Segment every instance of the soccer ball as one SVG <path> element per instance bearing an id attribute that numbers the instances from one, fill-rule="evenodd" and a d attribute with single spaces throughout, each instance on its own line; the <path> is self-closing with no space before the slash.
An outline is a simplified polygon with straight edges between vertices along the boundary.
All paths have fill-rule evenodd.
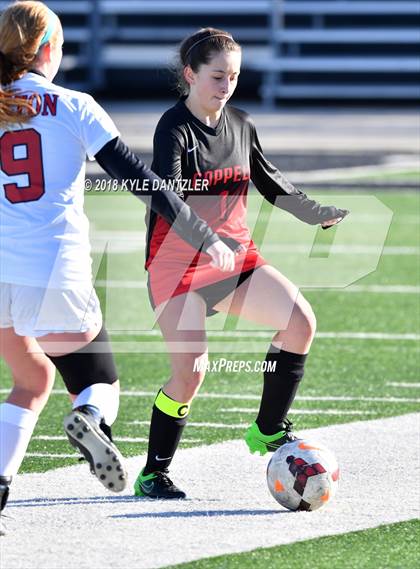
<path id="1" fill-rule="evenodd" d="M 277 502 L 289 510 L 303 510 L 310 511 L 318 509 L 327 503 L 334 495 L 337 489 L 339 476 L 339 468 L 336 458 L 329 449 L 315 442 L 302 439 L 297 440 L 284 444 L 275 451 L 267 467 L 267 481 L 270 492 Z"/>

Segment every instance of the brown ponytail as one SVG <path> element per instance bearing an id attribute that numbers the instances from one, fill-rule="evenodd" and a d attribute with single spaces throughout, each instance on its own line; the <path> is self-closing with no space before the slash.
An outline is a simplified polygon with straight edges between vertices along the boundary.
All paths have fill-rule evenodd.
<path id="1" fill-rule="evenodd" d="M 13 88 L 8 87 L 33 67 L 36 61 L 41 42 L 49 24 L 49 10 L 46 5 L 39 1 L 21 0 L 9 5 L 0 17 L 0 127 L 27 122 L 35 113 L 31 103 L 22 98 Z M 58 31 L 58 26 L 51 38 L 51 44 L 57 39 Z"/>

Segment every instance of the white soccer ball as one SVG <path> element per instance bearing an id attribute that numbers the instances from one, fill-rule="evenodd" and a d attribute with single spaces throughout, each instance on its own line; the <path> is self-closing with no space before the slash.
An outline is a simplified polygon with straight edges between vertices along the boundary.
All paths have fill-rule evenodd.
<path id="1" fill-rule="evenodd" d="M 323 445 L 304 439 L 298 439 L 283 445 L 275 451 L 267 467 L 267 481 L 270 492 L 277 502 L 289 510 L 303 510 L 310 511 L 318 509 L 331 500 L 337 490 L 339 477 L 339 466 L 333 453 Z"/>

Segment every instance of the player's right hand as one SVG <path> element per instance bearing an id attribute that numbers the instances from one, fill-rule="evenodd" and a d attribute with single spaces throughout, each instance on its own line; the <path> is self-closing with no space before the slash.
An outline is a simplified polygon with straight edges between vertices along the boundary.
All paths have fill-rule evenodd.
<path id="1" fill-rule="evenodd" d="M 226 245 L 220 240 L 210 246 L 205 252 L 211 257 L 211 266 L 217 268 L 223 272 L 233 272 L 235 265 L 235 253 Z"/>

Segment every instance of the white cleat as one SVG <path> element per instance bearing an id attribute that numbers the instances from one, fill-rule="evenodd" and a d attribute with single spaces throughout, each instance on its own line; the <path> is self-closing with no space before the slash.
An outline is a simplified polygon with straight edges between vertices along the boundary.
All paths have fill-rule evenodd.
<path id="1" fill-rule="evenodd" d="M 124 467 L 124 460 L 121 454 L 116 447 L 102 431 L 96 419 L 91 415 L 75 408 L 64 420 L 64 428 L 71 444 L 79 450 L 89 463 L 92 471 L 105 488 L 114 492 L 120 492 L 125 489 L 127 482 L 127 473 Z"/>

